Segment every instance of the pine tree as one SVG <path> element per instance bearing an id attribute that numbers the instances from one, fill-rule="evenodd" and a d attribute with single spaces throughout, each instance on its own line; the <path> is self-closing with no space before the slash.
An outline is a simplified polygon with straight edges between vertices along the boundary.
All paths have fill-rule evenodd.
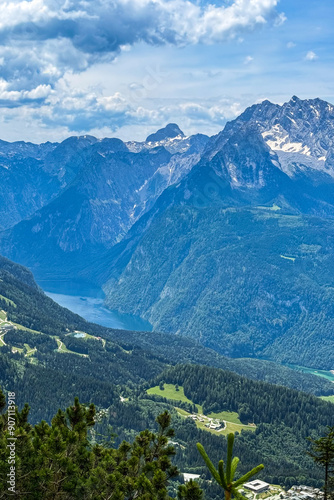
<path id="1" fill-rule="evenodd" d="M 237 480 L 235 482 L 234 479 L 239 461 L 238 457 L 233 458 L 234 433 L 229 433 L 227 440 L 227 453 L 226 466 L 224 469 L 224 461 L 220 459 L 218 466 L 218 471 L 214 466 L 208 456 L 203 446 L 199 443 L 197 443 L 197 447 L 215 481 L 221 486 L 225 494 L 225 500 L 231 500 L 232 496 L 236 497 L 239 500 L 246 500 L 238 490 L 245 483 L 253 476 L 259 472 L 264 468 L 263 463 L 257 466 Z"/>
<path id="2" fill-rule="evenodd" d="M 317 464 L 324 467 L 325 476 L 324 493 L 324 500 L 328 500 L 334 496 L 333 487 L 334 475 L 334 427 L 328 427 L 326 435 L 316 440 L 309 438 L 309 440 L 312 444 L 311 452 L 307 452 L 313 459 Z"/>
<path id="3" fill-rule="evenodd" d="M 181 500 L 202 500 L 203 498 L 203 492 L 197 482 L 191 479 L 184 485 L 179 486 L 178 493 L 178 499 Z"/>
<path id="4" fill-rule="evenodd" d="M 76 397 L 74 403 L 65 411 L 59 410 L 52 420 L 50 425 L 44 420 L 32 427 L 28 422 L 29 408 L 27 404 L 20 412 L 16 407 L 15 420 L 16 455 L 15 470 L 16 477 L 15 486 L 16 496 L 23 499 L 42 500 L 69 499 L 76 500 L 121 500 L 125 498 L 129 500 L 168 500 L 168 483 L 171 478 L 178 476 L 179 472 L 171 460 L 175 452 L 168 440 L 174 436 L 174 432 L 171 428 L 171 415 L 166 411 L 157 417 L 158 433 L 144 430 L 137 436 L 132 444 L 123 441 L 118 449 L 89 441 L 89 430 L 95 423 L 95 408 L 92 403 L 89 407 L 82 405 Z M 7 444 L 10 433 L 7 414 L 0 414 L 0 498 L 8 498 L 8 486 L 7 482 L 9 450 Z M 202 493 L 197 483 L 193 482 L 180 490 L 179 497 L 188 500 L 200 500 Z M 0 389 L 0 413 L 5 407 L 5 399 Z"/>

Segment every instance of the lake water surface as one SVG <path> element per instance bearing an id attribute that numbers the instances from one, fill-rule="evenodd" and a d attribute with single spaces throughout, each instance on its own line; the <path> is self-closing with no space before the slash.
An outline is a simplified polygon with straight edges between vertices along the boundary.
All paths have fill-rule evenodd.
<path id="1" fill-rule="evenodd" d="M 82 283 L 75 283 L 51 281 L 45 281 L 39 280 L 38 284 L 44 291 L 47 295 L 60 305 L 85 318 L 87 321 L 96 323 L 107 327 L 119 329 L 139 331 L 152 331 L 152 325 L 148 322 L 137 316 L 126 314 L 122 314 L 115 311 L 111 311 L 103 306 L 104 298 L 104 294 L 101 289 Z"/>

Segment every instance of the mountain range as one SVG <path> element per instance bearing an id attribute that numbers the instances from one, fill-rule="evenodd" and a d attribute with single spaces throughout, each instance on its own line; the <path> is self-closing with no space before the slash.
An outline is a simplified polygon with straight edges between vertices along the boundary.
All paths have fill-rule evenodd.
<path id="1" fill-rule="evenodd" d="M 321 99 L 301 100 L 294 96 L 288 103 L 278 105 L 265 101 L 249 108 L 214 137 L 197 134 L 187 138 L 176 124 L 170 124 L 151 135 L 143 143 L 88 137 L 70 138 L 60 144 L 31 145 L 22 143 L 0 143 L 3 179 L 1 195 L 8 208 L 1 216 L 0 251 L 3 255 L 30 267 L 38 278 L 82 279 L 104 287 L 107 307 L 144 317 L 159 331 L 194 337 L 203 345 L 232 357 L 255 357 L 331 370 L 334 365 L 334 343 L 331 335 L 334 325 L 334 278 L 333 269 L 334 233 L 334 107 Z M 19 201 L 18 190 L 24 186 L 28 193 Z"/>
<path id="2" fill-rule="evenodd" d="M 88 263 L 91 259 L 122 239 L 132 225 L 151 207 L 162 192 L 185 175 L 198 160 L 208 140 L 207 136 L 199 135 L 186 138 L 178 128 L 168 126 L 155 137 L 142 143 L 124 143 L 117 139 L 98 140 L 89 136 L 69 138 L 59 145 L 47 145 L 53 151 L 35 165 L 34 175 L 47 171 L 49 176 L 41 187 L 35 184 L 35 192 L 28 197 L 38 198 L 38 210 L 31 214 L 32 209 L 23 205 L 21 222 L 1 234 L 3 253 L 32 268 L 37 276 L 47 273 L 58 278 L 60 272 L 73 274 Z M 13 193 L 33 189 L 28 185 L 16 184 L 15 156 L 10 153 L 6 171 L 14 185 L 11 191 L 8 186 L 3 186 L 4 196 L 13 197 Z M 4 228 L 9 226 L 13 218 L 8 209 L 0 224 Z M 22 206 L 15 198 L 15 206 Z M 21 160 L 29 163 L 30 158 Z M 22 149 L 18 143 L 17 148 Z"/>

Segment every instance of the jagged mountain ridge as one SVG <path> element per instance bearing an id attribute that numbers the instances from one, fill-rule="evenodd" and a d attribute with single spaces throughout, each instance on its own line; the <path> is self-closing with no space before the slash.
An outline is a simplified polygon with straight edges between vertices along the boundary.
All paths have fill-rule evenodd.
<path id="1" fill-rule="evenodd" d="M 137 148 L 118 139 L 108 139 L 98 140 L 92 136 L 73 137 L 54 147 L 44 160 L 48 174 L 58 183 L 52 199 L 27 220 L 22 221 L 11 229 L 3 233 L 1 237 L 3 253 L 35 269 L 39 276 L 44 272 L 54 269 L 54 275 L 59 278 L 59 270 L 66 276 L 87 265 L 90 260 L 119 241 L 140 216 L 151 208 L 154 202 L 164 189 L 184 176 L 198 160 L 208 138 L 202 135 L 187 137 L 178 130 L 178 135 L 172 137 L 173 146 L 169 152 L 170 131 L 159 137 L 160 141 L 137 143 Z"/>
<path id="2" fill-rule="evenodd" d="M 6 229 L 31 216 L 38 210 L 50 202 L 65 189 L 68 184 L 73 180 L 84 162 L 84 150 L 97 139 L 87 136 L 82 137 L 71 137 L 59 144 L 48 142 L 40 145 L 22 142 L 9 143 L 1 140 L 0 142 L 0 229 Z"/>
<path id="3" fill-rule="evenodd" d="M 295 97 L 282 106 L 265 101 L 249 108 L 234 121 L 227 123 L 223 131 L 210 139 L 200 161 L 192 169 L 179 185 L 174 186 L 174 192 L 162 197 L 158 202 L 166 209 L 166 204 L 218 204 L 226 206 L 276 203 L 294 213 L 304 213 L 328 217 L 334 217 L 334 177 L 332 165 L 333 161 L 334 127 L 334 107 L 319 99 L 302 101 Z"/>
<path id="4" fill-rule="evenodd" d="M 332 154 L 334 129 L 334 108 L 331 104 L 320 99 L 301 100 L 295 96 L 281 106 L 267 100 L 249 107 L 238 117 L 227 124 L 223 131 L 214 137 L 210 146 L 207 151 L 211 156 L 220 149 L 232 132 L 246 123 L 256 125 L 272 150 L 290 153 L 296 153 L 325 162 L 328 156 Z M 328 167 L 323 170 L 330 170 Z"/>

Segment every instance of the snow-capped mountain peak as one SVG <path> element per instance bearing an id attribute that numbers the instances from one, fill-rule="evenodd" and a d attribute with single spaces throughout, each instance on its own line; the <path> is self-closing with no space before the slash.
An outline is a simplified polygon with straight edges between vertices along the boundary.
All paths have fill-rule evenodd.
<path id="1" fill-rule="evenodd" d="M 295 176 L 300 173 L 313 175 L 322 172 L 334 178 L 334 106 L 320 99 L 303 100 L 294 95 L 289 101 L 280 106 L 267 100 L 248 108 L 237 118 L 226 125 L 224 130 L 213 139 L 208 146 L 206 154 L 211 158 L 224 147 L 231 136 L 246 124 L 257 127 L 267 145 L 277 155 L 279 168 L 291 177 Z"/>

